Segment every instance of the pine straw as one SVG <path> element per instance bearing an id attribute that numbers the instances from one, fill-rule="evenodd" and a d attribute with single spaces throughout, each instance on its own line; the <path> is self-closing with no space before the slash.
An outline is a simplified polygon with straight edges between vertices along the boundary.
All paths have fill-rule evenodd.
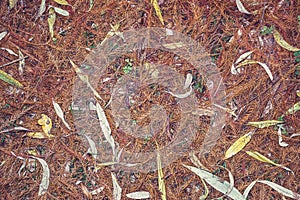
<path id="1" fill-rule="evenodd" d="M 35 20 L 39 7 L 40 1 L 19 1 L 14 9 L 9 10 L 6 1 L 0 2 L 0 32 L 7 30 L 10 35 L 0 41 L 0 46 L 11 49 L 18 53 L 18 47 L 27 57 L 23 76 L 18 73 L 18 63 L 1 68 L 26 85 L 23 90 L 15 89 L 1 81 L 0 100 L 0 130 L 15 126 L 21 125 L 33 130 L 40 130 L 37 121 L 42 113 L 47 114 L 53 121 L 52 134 L 58 136 L 51 140 L 40 140 L 23 137 L 24 132 L 1 133 L 0 153 L 0 162 L 5 161 L 1 167 L 0 190 L 4 199 L 28 199 L 36 198 L 42 172 L 42 167 L 38 163 L 36 171 L 19 176 L 17 172 L 23 162 L 11 155 L 11 151 L 20 156 L 27 158 L 29 149 L 36 149 L 39 156 L 48 163 L 51 173 L 49 189 L 43 199 L 86 199 L 81 186 L 83 183 L 90 191 L 104 185 L 104 191 L 92 197 L 96 199 L 112 199 L 111 167 L 103 167 L 97 172 L 93 172 L 94 162 L 92 157 L 83 157 L 87 149 L 78 135 L 74 126 L 71 131 L 67 130 L 56 115 L 52 105 L 52 99 L 59 103 L 65 112 L 67 121 L 73 125 L 73 117 L 69 108 L 72 101 L 72 90 L 76 75 L 68 59 L 81 64 L 89 53 L 88 49 L 100 43 L 111 28 L 110 24 L 120 23 L 120 31 L 148 27 L 162 27 L 149 1 L 111 1 L 96 3 L 92 10 L 87 13 L 88 1 L 69 2 L 73 5 L 74 10 L 67 6 L 60 6 L 53 2 L 50 4 L 67 9 L 70 13 L 70 17 L 57 16 L 54 33 L 58 41 L 54 44 L 50 39 L 46 14 Z M 235 185 L 241 192 L 255 179 L 267 179 L 300 193 L 299 137 L 291 138 L 284 136 L 284 141 L 290 145 L 284 148 L 279 146 L 276 131 L 271 128 L 258 130 L 245 150 L 257 150 L 295 171 L 295 177 L 282 169 L 255 161 L 243 151 L 226 161 L 222 160 L 225 152 L 236 139 L 253 129 L 245 125 L 249 121 L 276 119 L 300 99 L 295 92 L 299 87 L 299 75 L 295 74 L 296 63 L 293 54 L 277 45 L 271 34 L 261 36 L 260 31 L 263 26 L 274 26 L 290 44 L 299 47 L 300 29 L 297 19 L 299 12 L 299 4 L 295 1 L 243 1 L 249 11 L 258 10 L 257 15 L 246 15 L 239 12 L 234 1 L 199 1 L 193 0 L 188 2 L 180 1 L 162 1 L 161 7 L 166 27 L 188 35 L 207 48 L 220 70 L 226 87 L 227 105 L 234 103 L 239 111 L 239 117 L 236 122 L 229 114 L 226 125 L 217 144 L 210 153 L 200 158 L 203 164 L 217 175 L 228 180 L 228 174 L 217 165 L 225 165 L 233 174 L 236 181 Z M 200 179 L 182 166 L 182 163 L 193 165 L 186 155 L 164 168 L 166 188 L 169 199 L 197 199 L 204 191 Z M 124 197 L 126 193 L 142 190 L 149 191 L 153 199 L 160 199 L 156 172 L 145 173 L 116 171 Z M 271 82 L 264 70 L 258 65 L 245 66 L 243 71 L 238 75 L 231 75 L 230 67 L 241 54 L 250 50 L 255 50 L 252 58 L 267 64 L 275 77 Z M 250 199 L 281 199 L 280 195 L 268 187 L 259 185 L 253 188 Z M 286 118 L 289 135 L 300 130 L 300 115 L 297 113 Z M 125 146 L 131 139 L 119 133 L 114 129 L 112 134 L 121 145 Z M 1 66 L 17 58 L 1 50 L 0 62 Z M 211 187 L 209 200 L 222 195 Z M 274 108 L 267 114 L 263 114 L 270 99 Z M 188 65 L 183 65 L 178 71 L 185 73 L 192 68 Z M 172 65 L 171 57 L 161 54 L 167 64 Z M 99 87 L 104 97 L 108 101 L 110 94 Z M 265 46 L 259 45 L 258 36 L 262 37 Z M 192 144 L 195 151 L 200 146 L 198 141 Z M 141 148 L 142 143 L 136 142 L 132 147 Z M 71 166 L 71 172 L 65 172 L 66 166 Z M 171 104 L 166 104 L 167 109 L 174 109 Z M 168 137 L 157 137 L 158 141 L 163 140 Z M 151 91 L 145 91 L 144 96 L 150 95 Z M 66 30 L 65 34 L 57 34 L 62 30 Z M 238 30 L 242 31 L 242 36 L 238 37 Z M 92 28 L 92 24 L 96 24 L 98 28 Z M 233 35 L 235 40 L 228 42 Z M 80 185 L 75 183 L 81 179 Z M 109 107 L 106 112 L 111 112 Z"/>

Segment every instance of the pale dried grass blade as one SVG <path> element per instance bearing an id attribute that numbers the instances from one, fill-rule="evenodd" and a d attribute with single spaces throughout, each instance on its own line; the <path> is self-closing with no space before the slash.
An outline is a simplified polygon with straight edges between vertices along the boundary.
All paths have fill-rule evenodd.
<path id="1" fill-rule="evenodd" d="M 111 173 L 113 186 L 113 200 L 121 200 L 122 189 L 119 185 L 115 176 L 113 173 Z"/>
<path id="2" fill-rule="evenodd" d="M 61 108 L 58 103 L 56 103 L 53 99 L 52 104 L 53 102 L 54 109 L 57 115 L 62 121 L 69 130 L 71 130 L 70 126 L 69 125 L 66 121 L 64 117 L 64 114 Z"/>
<path id="3" fill-rule="evenodd" d="M 145 191 L 137 191 L 139 192 L 134 192 L 126 194 L 127 199 L 128 198 L 135 199 L 145 199 L 150 198 L 150 193 Z"/>
<path id="4" fill-rule="evenodd" d="M 236 0 L 236 4 L 238 9 L 241 13 L 247 14 L 251 14 L 244 6 L 240 0 Z"/>

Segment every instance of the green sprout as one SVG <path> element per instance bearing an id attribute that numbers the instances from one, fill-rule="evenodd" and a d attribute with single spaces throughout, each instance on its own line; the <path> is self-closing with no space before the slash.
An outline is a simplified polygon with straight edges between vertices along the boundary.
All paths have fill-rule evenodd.
<path id="1" fill-rule="evenodd" d="M 125 61 L 127 63 L 123 68 L 123 72 L 126 74 L 130 73 L 132 70 L 133 63 L 132 62 L 134 61 L 129 58 L 126 58 Z"/>

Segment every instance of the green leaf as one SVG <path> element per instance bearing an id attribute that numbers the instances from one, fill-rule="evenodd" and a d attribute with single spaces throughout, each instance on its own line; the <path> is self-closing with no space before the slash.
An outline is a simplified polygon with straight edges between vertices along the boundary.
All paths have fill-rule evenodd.
<path id="1" fill-rule="evenodd" d="M 22 88 L 23 86 L 21 83 L 6 73 L 4 71 L 0 70 L 0 79 L 7 83 L 8 83 L 15 86 L 19 88 Z"/>

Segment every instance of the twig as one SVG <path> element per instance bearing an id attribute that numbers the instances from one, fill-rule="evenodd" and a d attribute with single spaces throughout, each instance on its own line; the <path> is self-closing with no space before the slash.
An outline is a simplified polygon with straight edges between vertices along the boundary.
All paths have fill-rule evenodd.
<path id="1" fill-rule="evenodd" d="M 0 64 L 0 68 L 7 66 L 8 66 L 22 60 L 28 58 L 28 56 L 27 56 L 20 58 L 12 61 L 8 63 L 1 65 Z"/>

